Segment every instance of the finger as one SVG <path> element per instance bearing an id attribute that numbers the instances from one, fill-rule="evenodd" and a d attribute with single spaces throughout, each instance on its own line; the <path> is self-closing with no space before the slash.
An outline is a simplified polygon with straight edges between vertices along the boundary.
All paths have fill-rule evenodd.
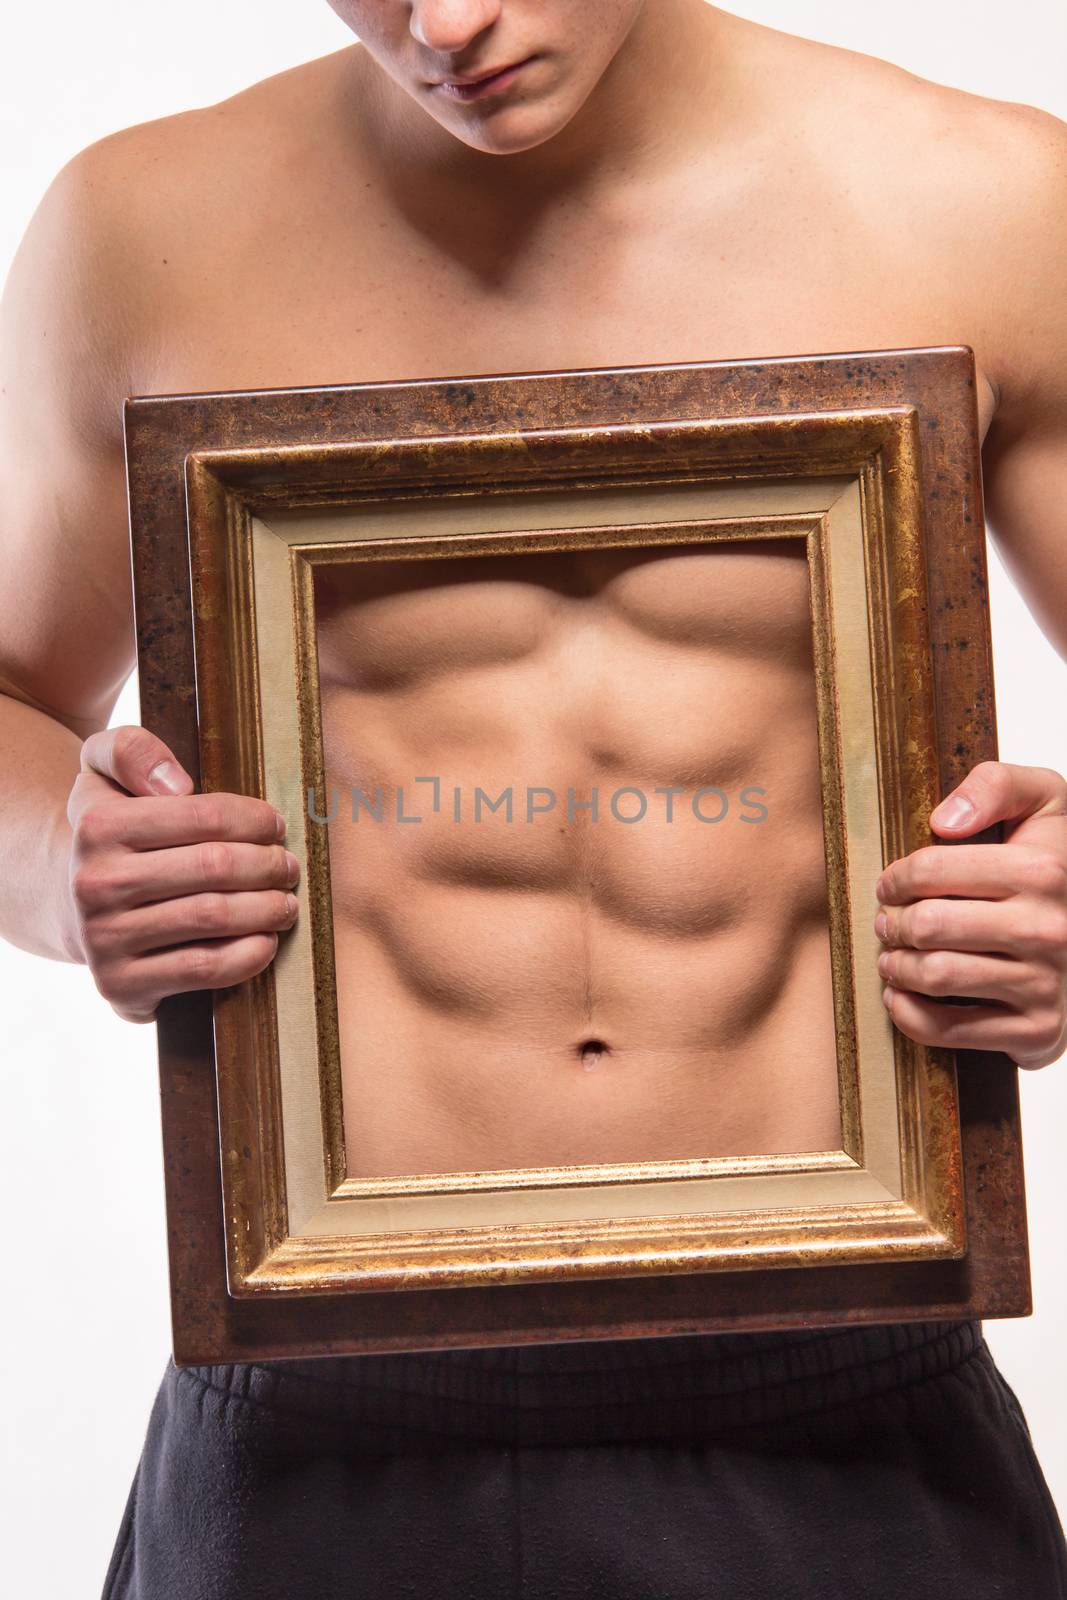
<path id="1" fill-rule="evenodd" d="M 192 780 L 165 743 L 146 729 L 132 724 L 98 731 L 88 738 L 81 747 L 81 768 L 86 771 L 93 771 L 111 780 L 133 796 L 190 794 L 195 787 Z"/>
<path id="2" fill-rule="evenodd" d="M 875 919 L 875 933 L 886 946 L 893 948 L 909 946 L 921 950 L 986 951 L 1022 957 L 1038 950 L 1057 950 L 1067 937 L 1067 919 L 1061 909 L 1049 907 L 1045 916 L 1038 916 L 1031 905 L 1020 899 L 974 901 L 932 898 L 920 900 L 901 907 L 888 906 Z"/>
<path id="3" fill-rule="evenodd" d="M 1046 968 L 1039 969 L 1011 957 L 963 953 L 952 950 L 919 951 L 912 949 L 896 949 L 880 954 L 877 964 L 880 975 L 895 988 L 931 997 L 961 996 L 1000 1001 L 1018 1007 L 1033 999 L 1052 1000 L 1056 991 L 1054 980 Z"/>
<path id="4" fill-rule="evenodd" d="M 123 910 L 201 893 L 291 889 L 298 884 L 299 861 L 279 843 L 270 846 L 214 840 L 202 844 L 157 851 L 132 852 L 108 863 L 107 873 L 97 880 L 91 864 L 76 875 L 79 900 L 90 913 Z"/>
<path id="5" fill-rule="evenodd" d="M 161 999 L 174 994 L 228 987 L 248 979 L 264 969 L 276 955 L 279 940 L 277 933 L 259 933 L 246 936 L 209 942 L 184 944 L 170 950 L 127 961 L 118 972 L 109 973 L 98 986 L 121 1015 L 131 1020 L 150 1020 Z"/>
<path id="6" fill-rule="evenodd" d="M 1053 769 L 1019 765 L 996 761 L 985 761 L 977 764 L 960 784 L 931 813 L 930 822 L 937 832 L 959 837 L 981 830 L 998 821 L 1018 820 L 1040 814 L 1067 815 L 1067 780 Z"/>
<path id="7" fill-rule="evenodd" d="M 1037 1025 L 1029 1017 L 1010 1008 L 991 1005 L 962 1008 L 888 987 L 883 994 L 883 999 L 895 1025 L 907 1036 L 922 1044 L 949 1049 L 968 1049 L 1005 1052 L 1024 1068 L 1043 1066 L 1055 1058 L 1062 1047 L 1062 1039 L 1052 1012 Z"/>
<path id="8" fill-rule="evenodd" d="M 284 838 L 286 821 L 272 805 L 260 798 L 226 793 L 213 793 L 174 797 L 124 799 L 122 806 L 101 807 L 95 830 L 100 843 L 122 845 L 132 850 L 151 851 L 218 840 L 268 844 Z"/>
<path id="9" fill-rule="evenodd" d="M 294 925 L 299 909 L 295 895 L 281 889 L 238 893 L 206 893 L 167 900 L 154 905 L 120 913 L 94 929 L 95 946 L 109 957 L 157 950 L 186 942 L 238 938 L 249 934 L 280 932 Z"/>
<path id="10" fill-rule="evenodd" d="M 875 885 L 875 897 L 883 904 L 900 905 L 923 898 L 950 895 L 978 898 L 1002 899 L 1016 893 L 1029 892 L 1062 896 L 1067 886 L 1067 868 L 1047 851 L 1009 843 L 992 845 L 932 845 L 921 848 L 887 866 Z"/>

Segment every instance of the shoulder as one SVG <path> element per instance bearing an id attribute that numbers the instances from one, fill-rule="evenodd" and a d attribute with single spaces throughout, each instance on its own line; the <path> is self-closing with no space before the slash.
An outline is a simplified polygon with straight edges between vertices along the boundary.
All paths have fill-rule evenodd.
<path id="1" fill-rule="evenodd" d="M 1044 186 L 1067 180 L 1067 125 L 1051 114 L 1029 105 L 987 97 L 933 81 L 878 57 L 748 24 L 751 65 L 780 90 L 782 103 L 807 147 L 840 164 L 841 173 L 865 174 L 872 187 L 889 183 L 889 198 L 901 199 L 905 185 L 929 200 L 935 192 L 949 206 L 956 191 L 962 203 L 984 194 L 988 206 L 1014 200 L 1024 206 L 1032 184 L 1034 199 Z"/>
<path id="2" fill-rule="evenodd" d="M 1039 416 L 1067 408 L 1067 123 L 1037 107 L 973 95 L 919 81 L 901 96 L 908 109 L 898 119 L 906 133 L 900 158 L 893 163 L 888 195 L 913 242 L 914 265 L 941 282 L 940 302 L 961 313 L 961 326 L 973 328 L 998 389 L 998 417 L 1010 411 L 1031 425 Z M 895 121 L 887 111 L 874 125 L 888 139 Z"/>
<path id="3" fill-rule="evenodd" d="M 867 55 L 757 27 L 748 36 L 751 52 L 747 71 L 765 85 L 775 85 L 780 109 L 768 111 L 768 120 L 777 122 L 783 156 L 816 176 L 812 191 L 826 196 L 828 216 L 811 218 L 852 230 L 856 250 L 890 271 L 899 283 L 912 283 L 933 324 L 972 330 L 1005 388 L 1020 388 L 1045 351 L 1067 363 L 1067 123 L 1031 105 L 983 96 L 932 81 L 902 67 Z"/>
<path id="4" fill-rule="evenodd" d="M 138 352 L 152 345 L 162 308 L 202 288 L 204 276 L 241 236 L 270 218 L 284 221 L 285 197 L 299 191 L 301 167 L 313 158 L 349 75 L 342 65 L 351 48 L 274 76 L 220 103 L 139 124 L 107 136 L 77 153 L 56 175 L 37 208 L 13 264 L 7 296 L 18 321 L 48 321 L 72 357 L 90 355 L 99 368 L 125 361 L 131 386 L 136 389 Z"/>
<path id="5" fill-rule="evenodd" d="M 926 203 L 936 195 L 948 207 L 984 199 L 988 210 L 1003 203 L 1021 210 L 1067 181 L 1067 125 L 1049 113 L 1029 105 L 986 97 L 931 80 L 879 58 L 733 18 L 746 89 L 760 85 L 759 101 L 778 110 L 765 113 L 765 120 L 779 132 L 792 131 L 794 144 L 846 177 L 864 179 L 873 192 L 884 189 L 886 200 L 901 203 L 909 189 Z"/>
<path id="6" fill-rule="evenodd" d="M 160 225 L 176 206 L 180 217 L 219 209 L 240 194 L 246 210 L 256 195 L 247 186 L 287 171 L 291 172 L 335 123 L 338 99 L 353 74 L 345 70 L 350 58 L 362 49 L 357 45 L 265 79 L 220 102 L 132 126 L 105 137 L 79 152 L 57 175 L 43 203 L 62 210 L 72 206 L 95 218 L 98 232 L 123 235 L 126 244 L 148 225 Z"/>

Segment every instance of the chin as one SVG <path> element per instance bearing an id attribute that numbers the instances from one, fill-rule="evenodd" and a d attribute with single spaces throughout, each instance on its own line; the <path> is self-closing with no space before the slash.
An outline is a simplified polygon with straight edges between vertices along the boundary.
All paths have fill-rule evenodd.
<path id="1" fill-rule="evenodd" d="M 549 141 L 565 127 L 570 118 L 566 116 L 547 116 L 543 110 L 515 107 L 479 122 L 475 119 L 441 122 L 449 133 L 468 146 L 488 154 L 505 156 L 532 149 Z"/>

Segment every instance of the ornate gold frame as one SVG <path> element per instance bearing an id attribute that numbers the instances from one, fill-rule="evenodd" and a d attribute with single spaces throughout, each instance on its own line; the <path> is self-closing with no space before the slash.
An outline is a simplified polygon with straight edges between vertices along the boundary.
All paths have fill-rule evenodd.
<path id="1" fill-rule="evenodd" d="M 568 416 L 560 425 L 456 429 L 456 386 L 405 385 L 311 392 L 320 414 L 341 394 L 365 401 L 420 389 L 419 429 L 248 445 L 202 427 L 212 399 L 262 408 L 264 396 L 132 402 L 128 415 L 135 553 L 160 531 L 149 509 L 138 522 L 138 425 L 198 404 L 199 437 L 180 455 L 195 661 L 195 717 L 203 788 L 261 794 L 282 809 L 307 884 L 304 914 L 263 976 L 215 996 L 213 1049 L 227 1302 L 268 1320 L 281 1301 L 305 1307 L 300 1350 L 484 1342 L 494 1318 L 460 1338 L 434 1328 L 433 1307 L 464 1297 L 580 1286 L 589 1299 L 617 1280 L 759 1278 L 767 1307 L 785 1268 L 836 1274 L 963 1261 L 969 1241 L 955 1057 L 914 1044 L 893 1027 L 880 1001 L 871 887 L 883 864 L 927 842 L 947 730 L 935 717 L 936 680 L 928 622 L 930 504 L 929 397 L 866 395 L 858 405 L 792 405 L 762 414 L 663 415 L 664 374 L 742 372 L 721 363 L 706 368 L 649 369 L 644 411 L 626 421 Z M 785 536 L 805 541 L 810 579 L 843 1137 L 840 1151 L 356 1180 L 344 1172 L 327 832 L 309 823 L 304 794 L 324 795 L 312 580 L 317 563 L 406 559 Z M 971 352 L 910 352 L 913 371 L 958 374 Z M 343 1301 L 353 1312 L 342 1342 L 316 1328 L 314 1308 Z M 542 414 L 548 379 L 470 380 L 471 389 L 507 382 L 514 399 L 539 383 Z M 619 1324 L 588 1314 L 562 1336 L 607 1335 Z M 220 1360 L 233 1340 L 197 1336 L 192 1353 Z M 609 374 L 558 377 L 593 396 Z M 139 596 L 143 680 L 151 642 Z M 719 1310 L 699 1326 L 736 1325 Z M 889 364 L 884 355 L 834 359 Z"/>

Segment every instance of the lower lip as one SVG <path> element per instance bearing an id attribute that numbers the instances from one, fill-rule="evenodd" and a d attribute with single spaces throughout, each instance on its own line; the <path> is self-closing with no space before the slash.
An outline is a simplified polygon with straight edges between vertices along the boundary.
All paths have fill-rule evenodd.
<path id="1" fill-rule="evenodd" d="M 443 93 L 462 102 L 472 101 L 489 95 L 498 93 L 509 87 L 528 63 L 521 62 L 489 78 L 468 84 L 443 83 L 435 86 Z"/>

